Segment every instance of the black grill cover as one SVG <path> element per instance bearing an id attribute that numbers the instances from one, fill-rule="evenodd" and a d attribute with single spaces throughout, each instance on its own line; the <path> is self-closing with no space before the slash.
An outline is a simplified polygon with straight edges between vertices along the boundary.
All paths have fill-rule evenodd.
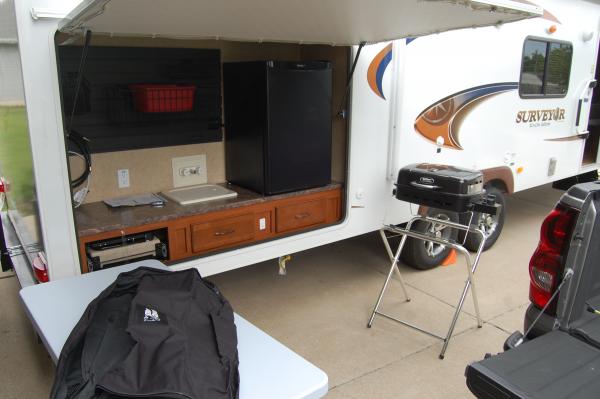
<path id="1" fill-rule="evenodd" d="M 466 169 L 448 165 L 432 164 L 414 164 L 404 167 L 399 171 L 395 194 L 397 199 L 422 205 L 459 212 L 465 212 L 469 210 L 472 203 L 481 199 L 484 193 L 483 186 L 483 174 L 479 171 Z"/>
<path id="2" fill-rule="evenodd" d="M 231 306 L 214 285 L 202 279 L 196 269 L 174 272 L 142 267 L 122 274 L 90 304 L 68 338 L 61 352 L 50 399 L 71 399 L 140 397 L 189 399 L 220 398 L 238 398 L 239 385 L 237 339 Z"/>

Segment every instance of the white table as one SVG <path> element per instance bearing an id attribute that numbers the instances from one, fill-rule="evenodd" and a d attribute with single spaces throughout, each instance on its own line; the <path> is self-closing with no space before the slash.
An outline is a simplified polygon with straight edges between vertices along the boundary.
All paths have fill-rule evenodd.
<path id="1" fill-rule="evenodd" d="M 240 382 L 240 399 L 293 399 L 300 398 L 312 399 L 324 397 L 328 389 L 328 377 L 324 372 L 301 357 L 235 313 L 235 323 L 237 328 Z M 161 262 L 154 260 L 147 260 L 91 273 L 76 277 L 27 287 L 20 291 L 21 298 L 30 319 L 55 363 L 66 340 L 72 329 L 79 320 L 89 302 L 114 281 L 118 274 L 142 266 L 167 269 Z"/>

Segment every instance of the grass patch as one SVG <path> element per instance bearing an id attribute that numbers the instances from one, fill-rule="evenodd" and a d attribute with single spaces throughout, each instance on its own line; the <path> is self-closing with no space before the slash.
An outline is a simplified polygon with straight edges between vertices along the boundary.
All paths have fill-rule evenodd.
<path id="1" fill-rule="evenodd" d="M 7 202 L 9 207 L 17 210 L 24 216 L 32 214 L 34 210 L 35 195 L 32 158 L 28 131 L 27 118 L 25 107 L 19 106 L 0 106 L 0 173 L 9 183 L 9 191 L 7 195 Z"/>

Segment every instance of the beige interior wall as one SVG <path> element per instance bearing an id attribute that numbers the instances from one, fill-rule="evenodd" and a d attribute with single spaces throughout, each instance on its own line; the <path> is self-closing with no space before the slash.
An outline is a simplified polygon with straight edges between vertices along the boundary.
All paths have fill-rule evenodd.
<path id="1" fill-rule="evenodd" d="M 92 155 L 92 173 L 90 183 L 90 191 L 85 202 L 92 202 L 119 196 L 149 192 L 157 192 L 168 189 L 173 188 L 171 158 L 176 157 L 206 154 L 206 159 L 209 183 L 225 182 L 224 148 L 223 142 L 196 144 L 102 153 Z M 117 177 L 117 169 L 128 169 L 130 177 L 130 188 L 118 188 Z M 71 160 L 72 173 L 80 174 L 84 163 L 77 158 Z"/>
<path id="2" fill-rule="evenodd" d="M 173 188 L 171 160 L 173 157 L 206 154 L 208 183 L 216 183 L 225 181 L 224 142 L 215 143 L 195 144 L 95 154 L 92 156 L 93 170 L 90 182 L 90 192 L 85 202 L 92 202 L 119 196 L 147 192 L 156 192 Z M 220 48 L 223 62 L 269 59 L 280 60 L 321 59 L 335 61 L 334 74 L 334 113 L 338 111 L 347 72 L 347 49 L 324 46 L 303 46 L 292 44 L 281 44 L 271 43 L 261 44 L 205 40 L 201 41 L 135 38 L 112 38 L 104 36 L 97 36 L 92 39 L 92 45 L 151 47 Z M 332 176 L 334 180 L 343 181 L 345 176 L 346 133 L 345 122 L 338 117 L 334 117 L 333 130 L 333 149 Z M 119 189 L 117 181 L 117 169 L 129 169 L 131 187 Z M 82 164 L 78 158 L 72 157 L 71 162 L 72 175 L 80 174 Z"/>

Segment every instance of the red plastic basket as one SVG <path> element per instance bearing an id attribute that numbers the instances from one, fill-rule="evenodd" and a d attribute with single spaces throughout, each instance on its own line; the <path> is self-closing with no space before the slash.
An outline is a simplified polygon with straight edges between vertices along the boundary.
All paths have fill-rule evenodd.
<path id="1" fill-rule="evenodd" d="M 137 84 L 128 86 L 133 93 L 135 108 L 137 112 L 152 113 L 183 112 L 187 112 L 193 109 L 196 87 L 192 85 L 154 84 Z"/>

